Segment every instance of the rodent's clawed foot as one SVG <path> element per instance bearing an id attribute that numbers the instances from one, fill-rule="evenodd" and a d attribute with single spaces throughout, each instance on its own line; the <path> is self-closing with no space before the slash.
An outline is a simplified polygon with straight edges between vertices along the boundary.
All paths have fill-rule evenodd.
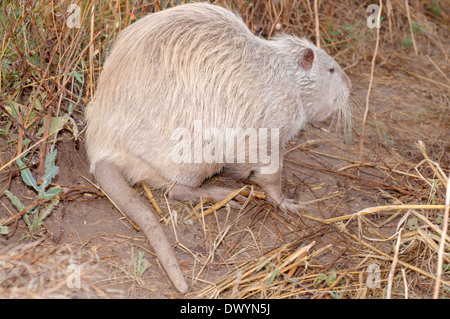
<path id="1" fill-rule="evenodd" d="M 269 198 L 268 199 L 269 202 L 276 207 L 280 208 L 285 214 L 290 213 L 292 213 L 299 214 L 302 209 L 304 209 L 304 206 L 293 199 L 284 199 L 279 203 Z"/>
<path id="2" fill-rule="evenodd" d="M 297 214 L 299 214 L 302 209 L 304 209 L 304 206 L 301 204 L 292 199 L 284 199 L 280 206 L 285 211 Z"/>

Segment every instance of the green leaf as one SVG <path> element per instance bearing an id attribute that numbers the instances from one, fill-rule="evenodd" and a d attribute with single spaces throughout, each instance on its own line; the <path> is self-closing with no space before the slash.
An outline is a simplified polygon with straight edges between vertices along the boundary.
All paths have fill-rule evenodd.
<path id="1" fill-rule="evenodd" d="M 54 164 L 56 158 L 57 152 L 57 150 L 52 148 L 54 147 L 52 146 L 48 154 L 47 155 L 45 163 L 45 169 L 46 171 L 51 168 Z"/>
<path id="2" fill-rule="evenodd" d="M 35 207 L 33 211 L 30 212 L 23 215 L 23 218 L 28 227 L 30 231 L 35 227 L 34 224 L 34 217 L 32 222 L 31 220 L 30 222 L 30 216 L 35 215 L 36 215 L 36 212 L 38 212 L 38 207 Z"/>
<path id="3" fill-rule="evenodd" d="M 52 179 L 56 176 L 59 170 L 59 168 L 54 164 L 57 153 L 57 149 L 53 150 L 53 146 L 47 155 L 45 162 L 45 171 L 43 176 L 42 177 L 42 183 L 40 187 L 40 193 L 46 193 L 45 190 L 50 183 Z M 48 198 L 50 197 L 46 197 L 44 198 Z"/>
<path id="4" fill-rule="evenodd" d="M 75 69 L 72 73 L 72 76 L 76 78 L 78 82 L 82 83 L 84 82 L 83 78 L 85 77 L 81 74 L 79 74 Z"/>
<path id="5" fill-rule="evenodd" d="M 356 26 L 354 25 L 345 25 L 345 24 L 341 26 L 342 29 L 347 30 L 355 30 L 356 28 Z"/>
<path id="6" fill-rule="evenodd" d="M 61 117 L 56 118 L 52 117 L 50 120 L 49 135 L 50 135 L 62 129 L 68 120 L 66 116 Z M 39 136 L 43 134 L 45 129 L 46 123 L 47 118 L 44 118 L 42 127 L 40 128 L 36 134 L 36 136 Z"/>
<path id="7" fill-rule="evenodd" d="M 6 74 L 8 71 L 10 67 L 10 66 L 12 63 L 8 58 L 7 60 L 4 56 L 1 61 L 2 73 Z"/>
<path id="8" fill-rule="evenodd" d="M 19 198 L 18 198 L 14 195 L 8 190 L 5 190 L 4 192 L 6 196 L 10 199 L 11 203 L 15 206 L 18 211 L 23 211 L 21 210 L 25 209 L 25 205 L 22 203 L 21 202 Z"/>
<path id="9" fill-rule="evenodd" d="M 42 111 L 42 106 L 40 101 L 38 100 L 40 99 L 36 99 L 35 101 L 35 105 L 34 105 L 36 109 L 40 111 L 41 109 Z"/>
<path id="10" fill-rule="evenodd" d="M 59 186 L 54 186 L 44 192 L 42 192 L 39 194 L 39 198 L 44 199 L 48 199 L 53 197 L 57 197 L 59 195 L 63 192 L 62 188 Z"/>
<path id="11" fill-rule="evenodd" d="M 11 100 L 9 104 L 10 104 L 11 109 L 10 113 L 18 122 L 19 120 L 19 115 L 18 117 L 19 109 L 19 104 Z"/>
<path id="12" fill-rule="evenodd" d="M 337 278 L 337 275 L 335 271 L 333 269 L 329 274 L 327 279 L 326 280 L 326 281 L 329 286 L 332 285 Z"/>
<path id="13" fill-rule="evenodd" d="M 68 109 L 68 113 L 69 115 L 72 114 L 73 111 L 75 107 L 75 104 L 73 103 L 69 103 Z"/>
<path id="14" fill-rule="evenodd" d="M 136 276 L 141 277 L 144 272 L 148 269 L 150 265 L 148 261 L 144 258 L 144 252 L 140 251 L 134 261 L 135 266 L 134 268 Z"/>
<path id="15" fill-rule="evenodd" d="M 6 226 L 1 226 L 1 222 L 2 224 L 3 222 L 5 219 L 6 218 L 1 218 L 0 221 L 0 234 L 5 235 L 9 234 L 9 231 L 8 226 L 4 225 Z"/>
<path id="16" fill-rule="evenodd" d="M 261 257 L 260 260 L 262 262 L 261 265 L 255 270 L 258 271 L 260 270 L 267 265 L 268 262 L 269 264 L 269 260 L 267 260 L 263 257 Z"/>
<path id="17" fill-rule="evenodd" d="M 314 282 L 314 286 L 316 286 L 322 282 L 323 281 L 327 279 L 329 277 L 325 274 L 321 273 L 320 272 L 316 278 L 315 278 Z"/>
<path id="18" fill-rule="evenodd" d="M 30 231 L 32 230 L 36 230 L 40 229 L 41 226 L 44 219 L 50 214 L 54 207 L 55 206 L 59 203 L 59 199 L 58 198 L 54 198 L 51 202 L 45 209 L 34 216 L 33 221 L 30 228 L 29 227 Z"/>
<path id="19" fill-rule="evenodd" d="M 42 177 L 42 179 L 41 190 L 45 190 L 45 189 L 50 183 L 53 178 L 57 175 L 59 168 L 52 163 L 51 162 L 51 166 L 47 169 Z"/>
<path id="20" fill-rule="evenodd" d="M 30 143 L 31 140 L 28 138 L 24 138 L 23 143 L 24 147 L 28 147 Z"/>
<path id="21" fill-rule="evenodd" d="M 274 270 L 268 280 L 267 283 L 268 284 L 270 285 L 273 281 L 278 273 L 279 273 L 278 269 L 274 269 Z"/>
<path id="22" fill-rule="evenodd" d="M 329 292 L 331 296 L 335 299 L 342 299 L 342 294 L 339 292 L 331 291 Z"/>
<path id="23" fill-rule="evenodd" d="M 411 229 L 415 230 L 419 228 L 418 219 L 416 218 L 411 218 L 408 220 L 408 224 Z"/>
<path id="24" fill-rule="evenodd" d="M 22 179 L 27 185 L 32 187 L 36 190 L 39 191 L 40 189 L 40 187 L 38 186 L 36 181 L 32 175 L 30 169 L 26 168 L 25 164 L 23 162 L 19 157 L 16 161 L 21 171 L 21 175 Z"/>

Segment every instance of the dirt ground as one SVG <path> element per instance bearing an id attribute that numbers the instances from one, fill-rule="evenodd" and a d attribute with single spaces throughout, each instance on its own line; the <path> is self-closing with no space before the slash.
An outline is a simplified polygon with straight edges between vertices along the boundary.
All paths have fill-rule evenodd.
<path id="1" fill-rule="evenodd" d="M 448 176 L 450 165 L 450 126 L 449 83 L 425 56 L 416 57 L 411 50 L 397 53 L 386 50 L 380 56 L 370 98 L 370 110 L 361 161 L 359 155 L 360 132 L 370 75 L 370 58 L 347 64 L 346 72 L 352 80 L 353 118 L 354 128 L 351 139 L 329 127 L 331 122 L 309 124 L 291 143 L 285 155 L 283 189 L 287 196 L 305 204 L 300 216 L 279 211 L 264 200 L 252 198 L 241 210 L 225 207 L 204 218 L 194 218 L 202 211 L 193 204 L 167 200 L 162 192 L 154 191 L 155 198 L 169 221 L 164 228 L 190 286 L 190 292 L 185 296 L 178 294 L 165 275 L 145 237 L 130 224 L 96 186 L 95 178 L 89 173 L 82 133 L 76 140 L 68 127 L 59 133 L 56 163 L 60 170 L 53 182 L 64 190 L 59 204 L 45 220 L 39 230 L 31 232 L 22 219 L 9 225 L 9 234 L 0 237 L 0 256 L 4 266 L 0 272 L 2 297 L 79 298 L 384 298 L 390 284 L 393 298 L 430 298 L 433 290 L 438 242 L 432 224 L 441 227 L 443 210 L 434 209 L 382 210 L 362 216 L 344 217 L 372 207 L 407 204 L 443 204 L 445 189 L 437 186 L 439 181 L 417 145 L 418 141 L 424 141 L 427 156 Z M 36 201 L 36 192 L 25 185 L 16 169 L 0 175 L 1 187 L 11 177 L 9 190 L 27 206 Z M 206 182 L 236 188 L 245 186 L 259 188 L 244 181 L 234 181 L 223 173 Z M 5 195 L 0 200 L 0 218 L 12 217 L 17 211 Z M 0 147 L 3 159 L 10 159 L 13 153 L 8 137 L 0 134 Z M 442 276 L 441 298 L 450 298 L 450 274 L 447 269 Z M 83 128 L 83 110 L 77 110 L 73 115 L 81 132 Z M 438 61 L 443 58 L 439 48 L 430 51 L 431 60 Z M 375 284 L 371 286 L 368 281 L 373 274 L 372 265 L 378 270 Z M 390 283 L 388 276 L 395 259 L 399 262 Z M 399 228 L 403 238 L 401 244 L 396 248 Z M 438 84 L 422 79 L 426 75 L 437 80 Z M 149 267 L 140 275 L 137 265 Z M 139 184 L 137 188 L 145 198 L 144 189 Z M 443 264 L 449 264 L 448 253 Z M 442 69 L 448 75 L 448 65 Z"/>
<path id="2" fill-rule="evenodd" d="M 44 222 L 44 228 L 38 237 L 46 239 L 40 244 L 48 250 L 69 246 L 70 255 L 81 255 L 79 263 L 88 265 L 85 285 L 70 291 L 71 296 L 87 296 L 125 298 L 181 298 L 165 276 L 142 233 L 136 231 L 95 187 L 95 180 L 89 173 L 85 150 L 82 141 L 75 142 L 70 131 L 61 134 L 58 146 L 57 165 L 61 168 L 55 183 L 61 185 L 69 195 Z M 252 199 L 242 211 L 224 208 L 201 220 L 185 219 L 193 209 L 187 203 L 166 202 L 164 194 L 156 191 L 155 197 L 166 214 L 169 208 L 177 212 L 176 226 L 165 225 L 165 230 L 173 245 L 177 257 L 191 287 L 187 297 L 208 297 L 198 294 L 202 289 L 209 286 L 235 269 L 236 265 L 251 260 L 258 260 L 264 253 L 287 243 L 303 246 L 315 242 L 315 250 L 332 245 L 325 252 L 317 256 L 310 266 L 321 273 L 361 267 L 360 247 L 334 227 L 294 215 L 288 215 L 277 210 L 261 199 Z M 348 176 L 339 174 L 339 169 L 350 165 L 358 159 L 358 139 L 346 141 L 342 135 L 328 130 L 329 122 L 308 126 L 290 145 L 290 149 L 285 156 L 284 175 L 284 191 L 287 196 L 306 203 L 305 213 L 323 220 L 359 211 L 366 207 L 383 206 L 394 202 L 388 190 L 383 194 L 380 187 L 366 186 L 361 182 L 367 177 L 390 183 L 378 178 L 376 169 L 362 169 L 359 178 L 356 171 L 351 171 Z M 12 182 L 10 190 L 22 199 L 33 198 L 33 192 L 16 177 Z M 354 99 L 363 101 L 368 78 L 352 77 Z M 16 245 L 21 235 L 28 233 L 22 220 L 15 226 L 13 236 L 7 239 L 1 238 L 1 246 Z M 151 266 L 139 277 L 135 275 L 133 262 L 140 251 Z M 207 182 L 239 188 L 245 185 L 245 181 L 235 181 L 222 174 Z M 399 215 L 378 229 L 386 238 L 394 234 L 398 222 L 403 216 Z M 391 216 L 375 215 L 369 218 L 373 223 L 382 224 Z M 411 110 L 396 109 L 397 113 L 413 114 L 422 110 L 418 108 Z M 299 298 L 307 298 L 317 295 L 306 288 Z M 379 243 L 380 247 L 388 253 L 392 252 L 392 245 Z M 2 205 L 12 212 L 14 208 L 2 197 Z M 349 223 L 349 230 L 357 232 L 359 223 Z M 389 112 L 382 107 L 397 107 L 391 103 L 379 107 L 382 112 Z M 409 136 L 410 141 L 418 140 L 424 136 Z M 228 226 L 227 232 L 222 241 L 217 242 Z M 375 85 L 375 92 L 387 88 Z M 428 288 L 424 288 L 423 294 L 415 297 L 424 297 Z M 396 95 L 395 89 L 389 88 L 390 94 Z M 174 233 L 174 228 L 178 239 L 178 245 Z M 29 239 L 24 242 L 34 242 Z"/>

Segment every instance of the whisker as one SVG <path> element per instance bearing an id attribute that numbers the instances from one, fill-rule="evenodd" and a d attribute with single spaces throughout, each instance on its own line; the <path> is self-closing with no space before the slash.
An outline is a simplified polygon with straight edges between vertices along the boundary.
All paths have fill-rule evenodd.
<path id="1" fill-rule="evenodd" d="M 351 140 L 352 124 L 352 105 L 354 104 L 351 98 L 347 98 L 347 94 L 343 93 L 338 97 L 336 102 L 337 110 L 333 115 L 331 121 L 330 128 L 336 133 L 345 136 L 346 141 Z"/>

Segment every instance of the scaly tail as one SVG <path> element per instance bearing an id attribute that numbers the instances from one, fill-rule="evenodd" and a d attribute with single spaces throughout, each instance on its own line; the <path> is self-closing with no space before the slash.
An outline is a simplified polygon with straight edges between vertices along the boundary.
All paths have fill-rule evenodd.
<path id="1" fill-rule="evenodd" d="M 112 163 L 106 160 L 102 160 L 96 164 L 95 171 L 95 176 L 101 187 L 120 209 L 128 216 L 137 223 L 137 225 L 141 228 L 148 239 L 158 258 L 162 266 L 175 287 L 180 292 L 185 294 L 188 290 L 188 286 L 183 276 L 176 258 L 158 220 L 153 212 L 150 208 L 142 199 L 136 191 L 127 184 L 118 168 Z"/>

